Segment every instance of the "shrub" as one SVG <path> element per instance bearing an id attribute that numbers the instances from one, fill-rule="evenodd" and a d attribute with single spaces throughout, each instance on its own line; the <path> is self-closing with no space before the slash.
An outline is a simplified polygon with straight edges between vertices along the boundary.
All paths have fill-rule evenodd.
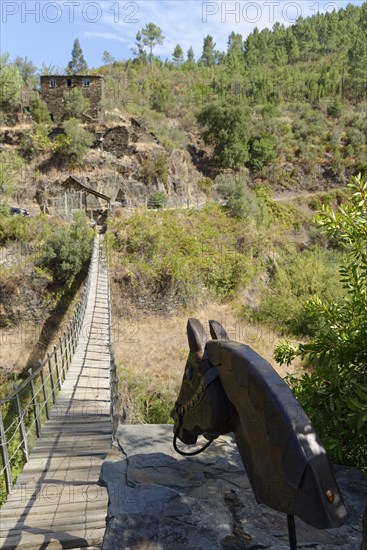
<path id="1" fill-rule="evenodd" d="M 57 153 L 63 161 L 67 161 L 71 162 L 80 163 L 86 153 L 88 148 L 92 146 L 94 142 L 94 136 L 80 125 L 78 119 L 71 119 L 63 123 L 63 126 L 65 133 L 58 136 L 55 141 L 56 145 L 55 145 Z"/>
<path id="2" fill-rule="evenodd" d="M 305 374 L 298 380 L 290 380 L 291 387 L 309 415 L 320 435 L 332 460 L 359 467 L 367 471 L 367 393 L 366 388 L 367 366 L 367 281 L 366 277 L 367 261 L 366 243 L 367 239 L 366 211 L 367 203 L 367 180 L 360 175 L 351 180 L 352 195 L 349 204 L 339 208 L 336 212 L 329 207 L 325 207 L 317 219 L 318 224 L 326 235 L 335 239 L 346 252 L 343 262 L 339 269 L 340 280 L 345 290 L 345 295 L 337 299 L 333 296 L 327 301 L 317 296 L 308 303 L 309 315 L 321 318 L 322 322 L 311 341 L 306 344 L 300 344 L 295 350 L 277 348 L 277 361 L 288 362 L 293 357 L 300 356 L 316 367 L 310 374 Z"/>
<path id="3" fill-rule="evenodd" d="M 5 199 L 11 195 L 24 163 L 18 153 L 14 151 L 5 151 L 0 152 L 0 194 L 6 197 Z"/>
<path id="4" fill-rule="evenodd" d="M 160 182 L 166 185 L 168 180 L 168 172 L 167 157 L 162 154 L 158 154 L 147 158 L 143 160 L 142 165 L 142 174 L 145 180 L 149 183 L 156 183 Z"/>
<path id="5" fill-rule="evenodd" d="M 149 198 L 147 204 L 148 208 L 162 208 L 166 207 L 168 201 L 168 197 L 166 193 L 164 192 L 157 191 L 157 192 L 152 193 Z"/>
<path id="6" fill-rule="evenodd" d="M 30 110 L 32 117 L 33 121 L 38 124 L 46 123 L 46 124 L 51 122 L 50 114 L 46 102 L 37 95 L 32 101 L 30 106 Z"/>
<path id="7" fill-rule="evenodd" d="M 64 116 L 66 120 L 71 119 L 80 119 L 84 113 L 87 113 L 90 108 L 90 102 L 88 98 L 83 95 L 82 91 L 78 87 L 71 90 L 64 92 L 63 96 L 64 102 Z"/>
<path id="8" fill-rule="evenodd" d="M 320 316 L 312 316 L 306 306 L 307 300 L 318 294 L 327 300 L 337 296 L 341 297 L 343 291 L 337 275 L 337 263 L 340 257 L 336 252 L 326 251 L 319 247 L 301 254 L 294 252 L 290 254 L 286 262 L 278 261 L 274 269 L 274 274 L 257 309 L 248 313 L 252 318 L 271 325 L 278 330 L 295 335 L 307 335 L 314 334 L 321 322 Z"/>
<path id="9" fill-rule="evenodd" d="M 260 209 L 255 194 L 248 188 L 243 176 L 239 175 L 225 175 L 221 174 L 215 179 L 215 183 L 219 192 L 226 200 L 226 206 L 231 216 L 239 218 L 257 219 L 260 215 Z"/>
<path id="10" fill-rule="evenodd" d="M 70 228 L 65 226 L 59 226 L 55 227 L 52 233 L 46 241 L 44 248 L 44 256 L 40 262 L 40 267 L 47 268 L 51 273 L 55 282 L 62 284 L 66 283 L 70 286 L 77 275 L 85 269 L 91 256 L 93 241 L 93 232 L 90 227 L 88 220 L 84 213 L 80 212 L 74 215 L 74 220 Z"/>
<path id="11" fill-rule="evenodd" d="M 235 168 L 245 164 L 248 158 L 249 119 L 247 110 L 243 106 L 227 104 L 213 103 L 203 108 L 197 116 L 197 120 L 201 125 L 207 127 L 203 134 L 205 142 L 214 145 L 213 156 L 222 167 Z"/>
<path id="12" fill-rule="evenodd" d="M 22 152 L 24 156 L 28 159 L 33 159 L 39 154 L 54 150 L 54 145 L 48 137 L 49 133 L 49 127 L 45 124 L 40 124 L 34 123 L 31 130 L 27 131 L 23 134 L 22 143 Z"/>
<path id="13" fill-rule="evenodd" d="M 213 182 L 211 178 L 207 177 L 204 177 L 200 179 L 198 183 L 199 188 L 205 193 L 205 195 L 209 196 L 212 188 Z"/>
<path id="14" fill-rule="evenodd" d="M 263 134 L 263 135 L 252 138 L 249 143 L 249 150 L 250 158 L 249 163 L 251 167 L 256 171 L 254 172 L 259 172 L 263 167 L 269 164 L 276 158 L 277 154 L 277 146 L 275 141 L 273 137 L 268 134 Z"/>

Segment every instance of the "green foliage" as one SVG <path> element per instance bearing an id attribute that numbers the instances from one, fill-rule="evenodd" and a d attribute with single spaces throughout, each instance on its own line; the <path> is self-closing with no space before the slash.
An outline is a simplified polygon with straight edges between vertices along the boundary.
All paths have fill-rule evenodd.
<path id="1" fill-rule="evenodd" d="M 275 140 L 271 135 L 267 134 L 262 134 L 264 135 L 254 137 L 250 139 L 249 146 L 250 158 L 249 163 L 252 168 L 257 172 L 258 172 L 265 166 L 269 164 L 276 158 L 277 154 L 277 146 Z"/>
<path id="2" fill-rule="evenodd" d="M 212 179 L 208 177 L 204 177 L 200 179 L 198 183 L 199 188 L 208 196 L 210 195 L 212 189 L 213 183 Z"/>
<path id="3" fill-rule="evenodd" d="M 314 371 L 293 382 L 291 386 L 313 421 L 332 459 L 366 469 L 367 443 L 367 394 L 366 390 L 367 362 L 367 252 L 366 248 L 367 236 L 366 211 L 367 203 L 367 180 L 360 175 L 353 178 L 350 185 L 352 196 L 349 203 L 335 211 L 325 206 L 317 219 L 318 225 L 327 236 L 333 238 L 345 250 L 346 256 L 339 270 L 340 279 L 346 294 L 338 300 L 332 297 L 327 301 L 317 296 L 308 302 L 309 315 L 317 317 L 323 319 L 311 342 L 299 345 L 294 354 L 306 359 L 317 367 Z M 277 360 L 286 361 L 281 349 L 277 349 Z"/>
<path id="4" fill-rule="evenodd" d="M 4 53 L 0 58 L 0 106 L 4 109 L 10 109 L 19 104 L 23 83 L 22 78 L 17 67 L 13 65 L 9 65 L 7 62 L 7 57 Z"/>
<path id="5" fill-rule="evenodd" d="M 194 52 L 192 47 L 191 45 L 187 53 L 187 61 L 189 64 L 193 64 L 195 60 Z"/>
<path id="6" fill-rule="evenodd" d="M 257 309 L 248 313 L 252 319 L 269 324 L 279 331 L 297 335 L 311 335 L 322 325 L 322 316 L 311 316 L 307 303 L 316 293 L 326 299 L 330 299 L 341 296 L 343 292 L 337 276 L 337 266 L 340 256 L 336 252 L 315 248 L 300 254 L 295 251 L 289 252 L 285 262 L 276 256 L 270 267 L 270 285 L 265 289 L 263 298 Z"/>
<path id="7" fill-rule="evenodd" d="M 162 208 L 166 207 L 168 201 L 168 197 L 166 193 L 161 191 L 156 191 L 151 194 L 148 200 L 148 208 Z"/>
<path id="8" fill-rule="evenodd" d="M 65 133 L 58 136 L 55 141 L 55 149 L 60 158 L 64 161 L 76 163 L 80 163 L 85 155 L 89 147 L 93 146 L 94 140 L 94 136 L 82 127 L 77 119 L 71 119 L 64 122 L 63 126 Z"/>
<path id="9" fill-rule="evenodd" d="M 71 55 L 72 57 L 67 67 L 67 73 L 70 74 L 84 73 L 88 70 L 88 66 L 84 58 L 81 46 L 79 40 L 75 39 Z"/>
<path id="10" fill-rule="evenodd" d="M 291 389 L 311 419 L 325 447 L 332 462 L 358 467 L 367 472 L 367 394 L 365 380 L 356 374 L 353 368 L 346 368 L 336 364 L 316 368 L 313 372 L 305 374 L 298 380 L 294 378 L 289 379 Z"/>
<path id="11" fill-rule="evenodd" d="M 52 275 L 55 282 L 59 284 L 66 284 L 70 286 L 77 275 L 87 267 L 92 252 L 93 240 L 93 230 L 90 228 L 88 220 L 84 213 L 78 212 L 74 217 L 74 221 L 70 227 L 62 226 L 56 226 L 46 241 L 44 247 L 44 256 L 40 261 L 40 266 L 49 270 Z"/>
<path id="12" fill-rule="evenodd" d="M 158 394 L 145 400 L 145 422 L 149 424 L 172 424 L 173 422 L 172 418 L 170 417 L 170 413 L 175 403 L 172 400 L 167 402 L 165 396 Z"/>
<path id="13" fill-rule="evenodd" d="M 14 61 L 13 65 L 17 68 L 22 78 L 24 84 L 26 88 L 31 89 L 35 87 L 37 83 L 37 79 L 36 75 L 37 69 L 34 65 L 31 60 L 26 57 L 17 56 Z"/>
<path id="14" fill-rule="evenodd" d="M 54 145 L 49 138 L 49 126 L 43 123 L 40 124 L 34 123 L 31 130 L 28 130 L 24 132 L 21 145 L 22 153 L 27 159 L 34 159 L 37 155 L 48 152 L 53 151 Z"/>
<path id="15" fill-rule="evenodd" d="M 75 88 L 69 91 L 65 91 L 63 95 L 64 105 L 64 117 L 66 120 L 71 119 L 80 119 L 84 113 L 87 113 L 90 108 L 90 100 L 84 96 L 80 88 Z"/>
<path id="16" fill-rule="evenodd" d="M 162 31 L 157 25 L 151 22 L 152 23 L 148 23 L 144 29 L 142 29 L 141 34 L 143 37 L 142 41 L 145 46 L 149 47 L 149 59 L 152 66 L 153 61 L 153 48 L 157 45 L 163 44 L 164 38 Z"/>
<path id="17" fill-rule="evenodd" d="M 115 247 L 118 252 L 120 267 L 127 272 L 125 283 L 131 287 L 134 295 L 142 294 L 146 299 L 147 292 L 151 297 L 158 296 L 161 303 L 170 295 L 176 304 L 186 304 L 194 302 L 196 298 L 209 290 L 214 292 L 217 299 L 229 299 L 254 276 L 258 263 L 251 248 L 242 253 L 238 244 L 243 238 L 243 233 L 247 227 L 242 222 L 229 218 L 219 205 L 211 204 L 200 210 L 173 210 L 149 211 L 139 214 L 135 214 L 128 219 L 116 218 L 111 222 L 111 230 L 115 238 Z"/>
<path id="18" fill-rule="evenodd" d="M 201 60 L 204 64 L 205 65 L 209 67 L 213 66 L 215 62 L 215 44 L 212 36 L 211 35 L 207 35 L 204 39 L 203 48 L 203 52 L 201 58 Z"/>
<path id="19" fill-rule="evenodd" d="M 115 60 L 113 56 L 106 50 L 103 52 L 103 56 L 102 59 L 104 64 L 107 65 L 112 64 Z"/>
<path id="20" fill-rule="evenodd" d="M 172 55 L 174 63 L 177 66 L 181 66 L 184 61 L 184 54 L 182 48 L 179 44 L 177 44 Z"/>
<path id="21" fill-rule="evenodd" d="M 47 104 L 41 97 L 37 95 L 32 101 L 30 107 L 30 112 L 32 116 L 33 121 L 38 124 L 46 124 L 51 122 L 51 119 Z"/>
<path id="22" fill-rule="evenodd" d="M 254 193 L 248 187 L 244 177 L 239 174 L 233 175 L 227 175 L 221 174 L 215 179 L 215 183 L 219 192 L 226 199 L 226 207 L 231 216 L 238 218 L 244 218 L 258 220 L 261 213 L 257 199 Z"/>
<path id="23" fill-rule="evenodd" d="M 142 161 L 142 174 L 145 180 L 149 183 L 155 183 L 160 182 L 166 185 L 168 180 L 168 171 L 167 158 L 165 155 L 158 153 L 160 154 L 150 156 Z"/>
<path id="24" fill-rule="evenodd" d="M 5 151 L 0 152 L 0 192 L 2 199 L 6 201 L 9 198 L 13 191 L 18 178 L 22 169 L 24 165 L 23 161 L 16 151 Z"/>
<path id="25" fill-rule="evenodd" d="M 197 120 L 201 125 L 207 127 L 203 135 L 206 142 L 214 145 L 214 149 L 213 156 L 222 167 L 234 168 L 243 165 L 248 159 L 248 146 L 249 130 L 248 111 L 239 105 L 213 103 L 203 108 L 197 116 Z"/>

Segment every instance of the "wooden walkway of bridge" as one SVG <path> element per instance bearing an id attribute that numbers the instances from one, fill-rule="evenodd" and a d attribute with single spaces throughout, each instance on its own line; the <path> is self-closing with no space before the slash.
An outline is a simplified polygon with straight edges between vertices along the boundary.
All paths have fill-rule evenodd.
<path id="1" fill-rule="evenodd" d="M 0 549 L 100 548 L 105 530 L 105 519 L 108 502 L 107 491 L 98 484 L 101 465 L 110 447 L 111 441 L 110 390 L 109 294 L 107 266 L 103 258 L 102 247 L 103 236 L 96 235 L 96 251 L 92 265 L 91 283 L 81 335 L 65 381 L 49 419 L 42 428 L 42 436 L 37 442 L 7 501 L 0 510 Z"/>

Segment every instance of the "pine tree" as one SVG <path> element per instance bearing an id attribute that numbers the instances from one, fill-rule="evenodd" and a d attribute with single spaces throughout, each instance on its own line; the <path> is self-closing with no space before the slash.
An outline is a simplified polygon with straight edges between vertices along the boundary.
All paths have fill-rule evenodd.
<path id="1" fill-rule="evenodd" d="M 203 53 L 201 57 L 202 62 L 207 66 L 213 66 L 215 61 L 215 54 L 214 47 L 215 49 L 215 44 L 211 35 L 207 35 L 204 39 L 203 49 Z"/>
<path id="2" fill-rule="evenodd" d="M 144 47 L 142 39 L 142 36 L 140 31 L 138 31 L 136 35 L 136 39 L 135 48 L 131 49 L 134 54 L 136 57 L 136 61 L 143 64 L 146 64 L 147 60 L 147 56 Z"/>
<path id="3" fill-rule="evenodd" d="M 191 45 L 187 53 L 187 60 L 189 63 L 193 63 L 195 60 L 194 52 L 192 47 Z"/>
<path id="4" fill-rule="evenodd" d="M 103 54 L 103 55 L 102 59 L 104 64 L 110 64 L 114 63 L 115 60 L 113 56 L 106 50 L 105 50 Z"/>
<path id="5" fill-rule="evenodd" d="M 180 66 L 183 63 L 184 59 L 184 54 L 182 48 L 179 44 L 177 44 L 174 50 L 173 55 L 173 61 L 176 66 Z"/>
<path id="6" fill-rule="evenodd" d="M 149 23 L 141 32 L 143 36 L 143 44 L 149 48 L 149 56 L 151 67 L 153 63 L 153 47 L 159 44 L 163 44 L 164 37 L 161 30 L 158 26 L 153 23 Z"/>
<path id="7" fill-rule="evenodd" d="M 72 58 L 68 65 L 67 70 L 67 74 L 74 74 L 86 72 L 88 70 L 88 66 L 84 58 L 80 43 L 78 39 L 75 39 L 72 52 Z"/>

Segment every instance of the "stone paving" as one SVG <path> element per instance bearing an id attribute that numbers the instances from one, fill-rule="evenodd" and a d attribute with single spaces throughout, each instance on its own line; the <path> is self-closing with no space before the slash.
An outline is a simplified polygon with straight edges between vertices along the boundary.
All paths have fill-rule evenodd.
<path id="1" fill-rule="evenodd" d="M 120 425 L 116 435 L 116 440 L 103 466 L 101 476 L 109 492 L 108 523 L 103 546 L 104 550 L 128 549 L 151 550 L 233 550 L 269 548 L 273 550 L 289 550 L 286 516 L 267 507 L 256 503 L 236 447 L 230 436 L 222 436 L 200 455 L 193 457 L 181 457 L 172 448 L 172 426 L 162 425 Z M 352 468 L 336 467 L 336 474 L 349 514 L 348 522 L 340 529 L 320 530 L 311 527 L 296 518 L 298 548 L 313 548 L 319 550 L 359 550 L 362 538 L 362 515 L 367 499 L 367 481 L 360 471 Z"/>

